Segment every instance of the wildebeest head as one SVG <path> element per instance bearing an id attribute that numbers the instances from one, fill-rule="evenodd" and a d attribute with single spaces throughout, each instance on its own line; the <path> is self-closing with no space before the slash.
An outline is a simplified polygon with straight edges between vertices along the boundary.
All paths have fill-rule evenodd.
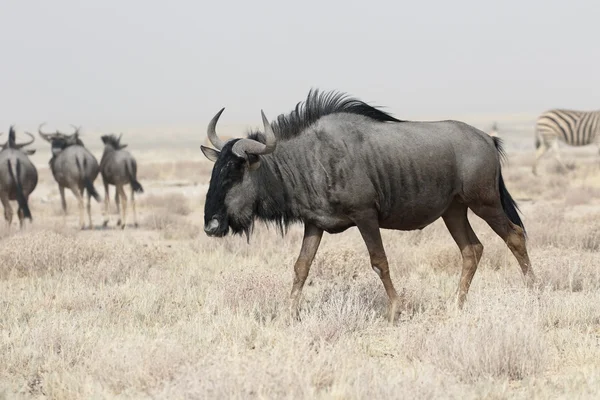
<path id="1" fill-rule="evenodd" d="M 233 139 L 225 143 L 216 135 L 216 124 L 224 109 L 221 109 L 210 122 L 208 128 L 208 136 L 210 141 L 216 149 L 201 146 L 202 151 L 207 158 L 215 163 L 213 168 L 205 205 L 205 225 L 204 229 L 207 235 L 221 237 L 226 235 L 230 228 L 235 234 L 248 233 L 252 226 L 255 197 L 252 192 L 249 173 L 260 167 L 260 157 L 273 152 L 276 147 L 277 141 L 271 125 L 261 110 L 264 128 L 264 136 L 260 142 L 257 134 L 254 138 Z"/>
<path id="2" fill-rule="evenodd" d="M 53 156 L 56 156 L 62 151 L 66 148 L 73 145 L 78 145 L 85 146 L 79 137 L 80 128 L 73 125 L 74 133 L 70 135 L 63 134 L 57 130 L 55 133 L 44 133 L 41 128 L 46 123 L 42 123 L 38 129 L 38 133 L 42 138 L 51 143 L 51 149 Z"/>
<path id="3" fill-rule="evenodd" d="M 115 134 L 105 135 L 101 136 L 101 139 L 105 146 L 109 146 L 113 148 L 115 150 L 119 150 L 124 148 L 128 146 L 127 144 L 121 144 L 120 141 L 122 137 L 122 132 L 117 138 Z"/>
<path id="4" fill-rule="evenodd" d="M 23 132 L 30 137 L 31 140 L 27 142 L 19 144 L 16 143 L 16 133 L 13 125 L 11 125 L 9 131 L 9 136 L 7 142 L 0 146 L 3 149 L 10 148 L 17 149 L 22 151 L 28 155 L 33 155 L 37 151 L 32 149 L 24 150 L 23 151 L 23 147 L 27 146 L 33 143 L 35 139 L 33 135 L 28 132 Z"/>

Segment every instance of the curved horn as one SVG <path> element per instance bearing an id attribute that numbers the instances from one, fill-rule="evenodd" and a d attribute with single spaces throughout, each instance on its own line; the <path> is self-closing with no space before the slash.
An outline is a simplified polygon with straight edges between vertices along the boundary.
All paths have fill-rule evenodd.
<path id="1" fill-rule="evenodd" d="M 273 130 L 263 111 L 261 110 L 264 128 L 265 144 L 259 142 L 251 139 L 241 139 L 234 144 L 232 151 L 238 156 L 246 158 L 248 154 L 263 155 L 271 153 L 276 149 L 277 141 Z"/>
<path id="2" fill-rule="evenodd" d="M 73 129 L 75 130 L 73 134 L 71 136 L 75 135 L 80 133 L 81 126 L 78 127 L 72 124 L 70 124 Z"/>
<path id="3" fill-rule="evenodd" d="M 34 135 L 33 135 L 30 133 L 25 131 L 24 133 L 29 136 L 31 140 L 25 143 L 23 143 L 16 145 L 16 148 L 20 149 L 33 143 L 35 139 Z"/>
<path id="4" fill-rule="evenodd" d="M 40 124 L 38 128 L 38 134 L 44 139 L 50 143 L 55 136 L 55 135 L 42 132 L 41 128 L 46 124 L 45 122 L 41 124 Z"/>
<path id="5" fill-rule="evenodd" d="M 225 108 L 222 108 L 212 119 L 209 124 L 207 131 L 208 137 L 210 141 L 216 149 L 220 151 L 223 147 L 225 143 L 217 136 L 216 129 L 216 125 L 220 116 L 223 112 Z"/>

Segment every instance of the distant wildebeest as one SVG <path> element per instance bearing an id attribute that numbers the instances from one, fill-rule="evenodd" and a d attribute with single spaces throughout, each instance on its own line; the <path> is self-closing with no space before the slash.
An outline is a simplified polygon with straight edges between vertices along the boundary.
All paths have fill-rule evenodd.
<path id="1" fill-rule="evenodd" d="M 100 164 L 100 168 L 105 190 L 105 202 L 104 211 L 105 215 L 104 226 L 108 225 L 109 201 L 109 185 L 115 185 L 116 189 L 115 200 L 119 217 L 117 224 L 125 228 L 126 224 L 126 219 L 127 197 L 125 193 L 124 186 L 128 184 L 131 186 L 131 198 L 134 226 L 138 227 L 135 199 L 135 192 L 143 193 L 143 187 L 137 180 L 137 164 L 135 159 L 125 148 L 128 144 L 120 144 L 122 133 L 118 138 L 114 135 L 105 135 L 101 137 L 102 141 L 105 145 Z M 122 209 L 120 206 L 120 201 L 122 201 Z"/>
<path id="2" fill-rule="evenodd" d="M 553 150 L 554 156 L 559 165 L 565 170 L 567 169 L 560 156 L 558 140 L 572 146 L 584 146 L 595 143 L 600 148 L 600 110 L 596 111 L 579 111 L 563 109 L 552 109 L 541 114 L 536 121 L 535 140 L 536 151 L 534 164 L 532 168 L 533 174 L 537 174 L 537 166 L 540 159 L 549 149 Z"/>
<path id="3" fill-rule="evenodd" d="M 335 92 L 321 94 L 311 90 L 305 103 L 299 103 L 289 115 L 281 115 L 270 125 L 263 112 L 264 132 L 252 132 L 245 138 L 223 142 L 217 135 L 215 127 L 223 109 L 217 113 L 208 126 L 208 136 L 217 150 L 202 146 L 203 153 L 214 165 L 205 204 L 204 229 L 208 236 L 223 237 L 230 231 L 249 236 L 256 219 L 274 223 L 283 234 L 286 227 L 293 222 L 304 222 L 304 240 L 294 268 L 295 276 L 291 293 L 291 312 L 297 318 L 299 297 L 324 232 L 339 233 L 356 225 L 366 244 L 374 271 L 379 275 L 389 298 L 388 319 L 392 322 L 402 301 L 392 282 L 379 229 L 411 230 L 422 229 L 442 217 L 462 254 L 463 263 L 457 299 L 457 307 L 462 307 L 484 248 L 470 226 L 467 216 L 469 208 L 486 222 L 503 239 L 518 261 L 529 286 L 535 281 L 526 247 L 525 231 L 516 204 L 505 187 L 501 172 L 502 149 L 500 140 L 464 123 L 455 121 L 421 122 L 401 121 L 363 102 Z"/>
<path id="4" fill-rule="evenodd" d="M 12 208 L 10 204 L 10 200 L 16 200 L 18 204 L 18 211 L 17 213 L 21 227 L 23 227 L 25 217 L 32 220 L 32 216 L 28 204 L 29 197 L 37 185 L 38 179 L 38 175 L 37 170 L 33 163 L 29 160 L 28 155 L 33 155 L 36 150 L 24 150 L 23 148 L 35 142 L 34 136 L 27 132 L 24 132 L 32 139 L 28 142 L 17 144 L 14 126 L 11 125 L 7 142 L 1 145 L 0 156 L 0 199 L 4 208 L 4 215 L 9 227 L 12 222 L 13 214 Z"/>
<path id="5" fill-rule="evenodd" d="M 38 130 L 39 135 L 46 140 L 51 143 L 52 157 L 49 162 L 52 173 L 58 185 L 61 198 L 61 204 L 65 217 L 67 213 L 67 206 L 65 196 L 65 188 L 69 188 L 73 193 L 77 199 L 79 208 L 79 220 L 81 228 L 85 230 L 84 213 L 84 202 L 83 197 L 84 191 L 87 191 L 87 208 L 89 228 L 93 228 L 91 213 L 91 199 L 92 195 L 98 202 L 102 201 L 93 184 L 99 172 L 99 166 L 97 161 L 93 154 L 86 149 L 79 136 L 79 129 L 75 127 L 75 132 L 70 135 L 63 134 L 59 132 L 52 134 L 42 132 L 41 128 L 45 124 L 41 124 Z"/>

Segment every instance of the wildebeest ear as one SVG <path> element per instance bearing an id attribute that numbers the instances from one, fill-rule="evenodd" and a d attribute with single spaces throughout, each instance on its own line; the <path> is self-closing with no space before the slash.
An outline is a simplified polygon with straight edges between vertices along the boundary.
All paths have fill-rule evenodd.
<path id="1" fill-rule="evenodd" d="M 216 162 L 220 153 L 220 152 L 211 148 L 201 145 L 201 149 L 206 158 L 213 162 Z"/>

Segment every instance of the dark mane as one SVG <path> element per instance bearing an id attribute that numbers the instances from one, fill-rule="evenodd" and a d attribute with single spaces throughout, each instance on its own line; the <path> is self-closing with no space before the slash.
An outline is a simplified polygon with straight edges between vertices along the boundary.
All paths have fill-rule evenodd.
<path id="1" fill-rule="evenodd" d="M 329 115 L 339 113 L 347 113 L 365 116 L 379 122 L 405 122 L 395 118 L 375 107 L 369 105 L 364 102 L 337 91 L 321 92 L 317 89 L 311 89 L 308 94 L 307 99 L 303 102 L 299 102 L 291 113 L 279 115 L 276 120 L 272 122 L 272 126 L 275 133 L 279 139 L 284 140 L 298 136 L 302 132 L 323 117 Z M 253 131 L 247 136 L 255 139 L 259 137 L 259 132 Z"/>
<path id="2" fill-rule="evenodd" d="M 120 149 L 122 146 L 120 143 L 120 138 L 113 134 L 109 134 L 111 135 L 104 135 L 100 137 L 105 145 L 109 145 L 116 149 Z"/>

